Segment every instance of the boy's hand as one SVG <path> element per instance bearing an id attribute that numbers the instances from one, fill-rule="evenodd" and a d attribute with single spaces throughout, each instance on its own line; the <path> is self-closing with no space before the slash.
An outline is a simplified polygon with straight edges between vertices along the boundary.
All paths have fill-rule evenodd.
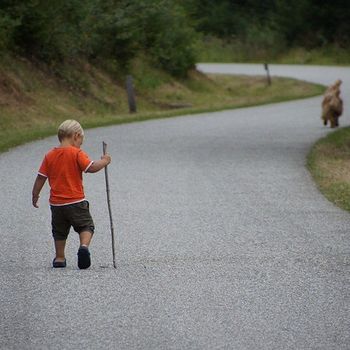
<path id="1" fill-rule="evenodd" d="M 101 160 L 95 161 L 92 164 L 88 169 L 87 172 L 90 173 L 95 173 L 106 167 L 111 161 L 111 156 L 108 154 L 104 154 L 106 155 L 101 156 Z"/>
<path id="2" fill-rule="evenodd" d="M 39 207 L 37 203 L 38 203 L 39 197 L 40 192 L 42 188 L 45 183 L 46 179 L 47 178 L 41 175 L 38 175 L 35 181 L 32 192 L 32 203 L 35 208 L 37 208 Z"/>
<path id="3" fill-rule="evenodd" d="M 34 196 L 33 194 L 32 199 L 32 203 L 35 208 L 39 208 L 38 203 L 37 205 L 39 198 L 39 196 Z"/>
<path id="4" fill-rule="evenodd" d="M 106 165 L 110 164 L 111 160 L 111 156 L 107 153 L 101 157 L 101 159 L 106 161 L 107 163 Z"/>

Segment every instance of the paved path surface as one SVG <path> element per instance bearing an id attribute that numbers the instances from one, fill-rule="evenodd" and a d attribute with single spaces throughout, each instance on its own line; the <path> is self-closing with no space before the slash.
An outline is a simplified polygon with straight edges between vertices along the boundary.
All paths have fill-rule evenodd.
<path id="1" fill-rule="evenodd" d="M 0 349 L 9 349 L 350 349 L 349 294 L 350 215 L 332 205 L 318 192 L 305 166 L 305 157 L 312 143 L 330 131 L 320 124 L 320 98 L 318 97 L 295 102 L 90 130 L 84 147 L 95 159 L 101 154 L 101 140 L 108 142 L 113 159 L 110 169 L 113 211 L 116 223 L 118 270 L 111 268 L 110 238 L 103 172 L 85 177 L 85 183 L 97 229 L 92 248 L 93 268 L 80 272 L 76 266 L 77 234 L 71 233 L 67 251 L 68 268 L 60 270 L 50 269 L 53 250 L 51 239 L 47 188 L 42 195 L 40 209 L 36 210 L 30 205 L 30 193 L 35 174 L 44 152 L 57 143 L 55 138 L 50 138 L 14 149 L 0 156 L 1 182 L 0 243 Z M 350 68 L 272 67 L 270 72 L 329 84 L 340 77 L 345 81 L 343 89 L 349 106 Z M 230 73 L 264 73 L 262 66 L 200 65 L 200 69 Z M 349 112 L 340 121 L 341 125 L 349 124 Z"/>

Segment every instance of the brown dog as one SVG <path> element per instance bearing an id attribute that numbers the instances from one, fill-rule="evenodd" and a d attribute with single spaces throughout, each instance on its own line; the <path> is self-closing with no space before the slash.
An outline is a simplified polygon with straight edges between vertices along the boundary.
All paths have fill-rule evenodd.
<path id="1" fill-rule="evenodd" d="M 340 86 L 342 82 L 341 80 L 337 80 L 334 84 L 328 87 L 324 95 L 324 98 L 322 104 L 322 114 L 321 118 L 323 122 L 326 126 L 329 120 L 331 128 L 340 126 L 338 120 L 341 115 L 343 111 L 343 102 L 340 96 Z"/>

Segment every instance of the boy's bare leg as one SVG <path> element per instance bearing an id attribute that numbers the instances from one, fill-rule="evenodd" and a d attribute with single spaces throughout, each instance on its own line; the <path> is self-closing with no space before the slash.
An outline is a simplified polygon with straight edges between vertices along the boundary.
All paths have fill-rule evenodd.
<path id="1" fill-rule="evenodd" d="M 55 240 L 55 245 L 56 255 L 56 259 L 55 257 L 56 262 L 64 262 L 65 260 L 65 250 L 66 240 Z"/>
<path id="2" fill-rule="evenodd" d="M 89 247 L 91 241 L 92 235 L 92 233 L 88 231 L 84 231 L 79 234 L 80 240 L 80 245 L 83 246 Z"/>

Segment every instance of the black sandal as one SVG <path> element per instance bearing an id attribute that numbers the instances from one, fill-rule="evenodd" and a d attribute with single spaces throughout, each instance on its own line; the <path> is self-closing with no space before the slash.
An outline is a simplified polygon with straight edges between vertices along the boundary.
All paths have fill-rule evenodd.
<path id="1" fill-rule="evenodd" d="M 81 246 L 78 251 L 77 256 L 78 254 L 78 265 L 79 269 L 87 269 L 91 264 L 90 253 L 88 248 L 84 246 Z"/>
<path id="2" fill-rule="evenodd" d="M 65 268 L 66 266 L 66 259 L 63 261 L 56 261 L 56 257 L 53 261 L 52 266 L 54 268 Z"/>

